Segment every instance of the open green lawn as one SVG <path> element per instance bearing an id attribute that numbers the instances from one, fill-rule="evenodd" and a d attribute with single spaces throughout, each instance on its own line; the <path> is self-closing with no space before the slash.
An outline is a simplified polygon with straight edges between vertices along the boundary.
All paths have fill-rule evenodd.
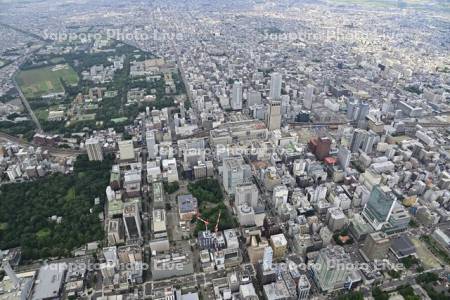
<path id="1" fill-rule="evenodd" d="M 34 110 L 34 112 L 36 116 L 39 120 L 43 120 L 46 121 L 48 119 L 49 111 L 47 108 L 39 108 L 41 109 Z"/>
<path id="2" fill-rule="evenodd" d="M 59 93 L 64 92 L 64 88 L 61 82 L 63 80 L 70 85 L 77 84 L 79 79 L 77 74 L 68 64 L 63 64 L 61 65 L 51 66 L 28 70 L 22 71 L 17 75 L 17 81 L 21 88 L 26 98 L 37 98 L 52 93 Z"/>

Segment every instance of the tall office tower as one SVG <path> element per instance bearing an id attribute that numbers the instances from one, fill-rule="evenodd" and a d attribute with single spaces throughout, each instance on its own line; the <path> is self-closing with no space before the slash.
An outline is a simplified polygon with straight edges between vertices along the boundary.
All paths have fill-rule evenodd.
<path id="1" fill-rule="evenodd" d="M 267 271 L 272 269 L 273 255 L 273 251 L 272 247 L 268 246 L 264 249 L 263 264 L 263 271 Z"/>
<path id="2" fill-rule="evenodd" d="M 120 160 L 128 160 L 135 159 L 135 156 L 133 142 L 132 140 L 124 140 L 118 142 L 119 150 Z"/>
<path id="3" fill-rule="evenodd" d="M 243 183 L 236 186 L 235 202 L 235 206 L 237 207 L 243 205 L 247 205 L 253 208 L 257 206 L 259 194 L 258 189 L 255 184 L 251 183 Z"/>
<path id="4" fill-rule="evenodd" d="M 242 158 L 236 157 L 232 157 L 224 160 L 223 165 L 223 183 L 225 191 L 229 194 L 235 194 L 236 188 L 238 185 L 247 182 L 251 175 L 251 171 L 249 166 L 245 164 Z"/>
<path id="5" fill-rule="evenodd" d="M 128 239 L 138 238 L 142 238 L 141 226 L 141 222 L 140 217 L 139 208 L 137 203 L 125 203 L 123 211 L 123 217 L 125 228 L 126 234 Z"/>
<path id="6" fill-rule="evenodd" d="M 353 98 L 349 98 L 347 101 L 347 112 L 346 116 L 348 120 L 353 121 L 356 119 L 356 115 L 358 110 L 358 104 L 357 100 Z"/>
<path id="7" fill-rule="evenodd" d="M 92 139 L 88 139 L 85 144 L 88 155 L 90 161 L 102 161 L 103 159 L 102 146 L 101 146 L 99 141 L 95 138 L 90 138 Z"/>
<path id="8" fill-rule="evenodd" d="M 156 157 L 157 152 L 155 148 L 156 145 L 155 140 L 155 136 L 153 131 L 147 131 L 146 134 L 146 143 L 148 154 L 148 159 L 154 160 Z"/>
<path id="9" fill-rule="evenodd" d="M 355 130 L 352 137 L 351 144 L 350 148 L 352 153 L 358 152 L 366 137 L 367 132 L 365 130 L 361 129 L 355 129 Z"/>
<path id="10" fill-rule="evenodd" d="M 354 121 L 358 124 L 358 128 L 366 128 L 367 123 L 366 118 L 368 116 L 370 107 L 368 103 L 364 102 L 358 102 L 357 100 L 353 99 L 348 99 L 347 104 L 347 117 L 350 121 Z"/>
<path id="11" fill-rule="evenodd" d="M 279 101 L 273 101 L 272 99 L 268 105 L 266 116 L 266 124 L 267 128 L 271 131 L 276 129 L 280 129 L 281 125 L 281 102 Z"/>
<path id="12" fill-rule="evenodd" d="M 235 81 L 232 87 L 232 91 L 231 108 L 234 110 L 241 110 L 242 108 L 242 83 L 238 81 Z"/>
<path id="13" fill-rule="evenodd" d="M 282 95 L 281 98 L 281 114 L 284 115 L 288 115 L 290 112 L 291 107 L 290 102 L 290 96 L 288 95 Z"/>
<path id="14" fill-rule="evenodd" d="M 289 192 L 288 188 L 284 185 L 278 185 L 273 188 L 273 192 L 272 199 L 274 207 L 277 208 L 282 205 L 287 203 L 288 199 Z"/>
<path id="15" fill-rule="evenodd" d="M 307 276 L 302 274 L 299 279 L 298 284 L 298 300 L 305 300 L 309 299 L 309 296 L 311 285 L 307 277 Z"/>
<path id="16" fill-rule="evenodd" d="M 312 269 L 314 275 L 314 279 L 321 290 L 325 292 L 329 292 L 342 287 L 346 284 L 350 273 L 349 268 L 341 267 L 351 262 L 350 256 L 345 252 L 343 247 L 339 246 L 328 246 L 330 247 L 320 249 L 319 255 Z"/>
<path id="17" fill-rule="evenodd" d="M 361 102 L 359 105 L 359 109 L 358 114 L 356 119 L 358 128 L 366 128 L 367 126 L 367 122 L 366 117 L 368 116 L 370 107 L 369 108 L 369 104 L 364 102 Z"/>
<path id="18" fill-rule="evenodd" d="M 282 78 L 281 74 L 276 72 L 271 74 L 270 93 L 270 98 L 273 100 L 278 100 L 281 98 Z"/>
<path id="19" fill-rule="evenodd" d="M 185 118 L 186 114 L 186 110 L 185 107 L 184 102 L 181 102 L 180 105 L 180 114 L 182 118 Z"/>
<path id="20" fill-rule="evenodd" d="M 306 109 L 311 110 L 313 101 L 314 101 L 314 86 L 310 84 L 308 84 L 306 88 L 304 96 L 303 105 Z"/>
<path id="21" fill-rule="evenodd" d="M 379 137 L 376 133 L 371 130 L 369 130 L 366 135 L 362 145 L 361 146 L 361 150 L 368 154 L 372 153 L 375 144 L 379 141 Z"/>
<path id="22" fill-rule="evenodd" d="M 374 259 L 380 260 L 386 258 L 386 256 L 390 247 L 390 241 L 386 234 L 382 232 L 373 232 L 366 236 L 364 247 L 363 245 L 362 250 L 367 257 L 371 260 L 376 260 Z"/>
<path id="23" fill-rule="evenodd" d="M 342 146 L 339 148 L 338 157 L 339 164 L 343 170 L 346 170 L 348 167 L 350 163 L 351 157 L 351 152 L 346 148 Z"/>
<path id="24" fill-rule="evenodd" d="M 379 141 L 379 137 L 377 134 L 370 130 L 371 131 L 365 131 L 367 130 L 356 128 L 353 134 L 353 135 L 351 143 L 351 152 L 357 152 L 361 150 L 368 154 L 372 153 L 375 144 Z"/>
<path id="25" fill-rule="evenodd" d="M 397 200 L 395 196 L 389 187 L 376 185 L 373 188 L 370 194 L 369 199 L 364 208 L 362 212 L 362 215 L 375 231 L 381 230 L 384 225 L 388 222 L 394 208 Z"/>
<path id="26" fill-rule="evenodd" d="M 248 93 L 248 97 L 247 104 L 249 107 L 255 105 L 261 104 L 261 93 L 258 91 L 249 91 Z"/>

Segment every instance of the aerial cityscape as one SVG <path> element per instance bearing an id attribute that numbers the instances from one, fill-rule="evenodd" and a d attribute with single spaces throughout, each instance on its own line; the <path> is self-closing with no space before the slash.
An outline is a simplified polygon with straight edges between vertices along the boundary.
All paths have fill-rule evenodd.
<path id="1" fill-rule="evenodd" d="M 0 300 L 100 299 L 209 300 L 304 300 L 309 299 L 450 300 L 450 0 L 126 0 L 122 1 L 54 0 L 0 0 Z"/>

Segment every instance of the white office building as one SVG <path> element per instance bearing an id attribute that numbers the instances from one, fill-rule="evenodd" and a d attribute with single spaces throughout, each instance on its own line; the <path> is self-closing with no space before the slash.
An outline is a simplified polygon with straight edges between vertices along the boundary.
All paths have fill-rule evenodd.
<path id="1" fill-rule="evenodd" d="M 270 98 L 274 100 L 279 100 L 281 97 L 282 81 L 282 77 L 280 73 L 279 73 L 276 72 L 271 74 L 270 93 Z"/>
<path id="2" fill-rule="evenodd" d="M 98 139 L 94 138 L 90 138 L 92 139 L 88 139 L 85 144 L 88 156 L 90 161 L 101 161 L 103 160 L 103 156 L 102 147 Z"/>
<path id="3" fill-rule="evenodd" d="M 231 107 L 233 110 L 241 110 L 242 108 L 242 83 L 237 81 L 233 84 L 232 88 L 232 92 Z"/>
<path id="4" fill-rule="evenodd" d="M 124 140 L 118 142 L 119 150 L 120 160 L 134 160 L 135 158 L 135 154 L 134 150 L 133 141 L 131 140 Z"/>

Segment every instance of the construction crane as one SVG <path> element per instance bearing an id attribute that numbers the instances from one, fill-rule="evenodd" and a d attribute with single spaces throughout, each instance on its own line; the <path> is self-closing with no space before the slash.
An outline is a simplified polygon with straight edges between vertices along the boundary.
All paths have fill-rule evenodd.
<path id="1" fill-rule="evenodd" d="M 221 214 L 221 210 L 219 210 L 219 212 L 215 227 L 215 232 L 214 247 L 217 252 L 219 249 L 219 247 L 217 237 L 218 230 Z"/>
<path id="2" fill-rule="evenodd" d="M 208 227 L 209 221 L 207 220 L 205 220 L 201 218 L 199 212 L 196 217 L 197 217 L 198 220 L 202 221 L 205 225 L 205 230 L 208 231 Z"/>
<path id="3" fill-rule="evenodd" d="M 219 210 L 219 212 L 217 220 L 215 227 L 215 233 L 219 232 L 218 231 L 219 224 L 221 215 L 221 210 Z"/>

